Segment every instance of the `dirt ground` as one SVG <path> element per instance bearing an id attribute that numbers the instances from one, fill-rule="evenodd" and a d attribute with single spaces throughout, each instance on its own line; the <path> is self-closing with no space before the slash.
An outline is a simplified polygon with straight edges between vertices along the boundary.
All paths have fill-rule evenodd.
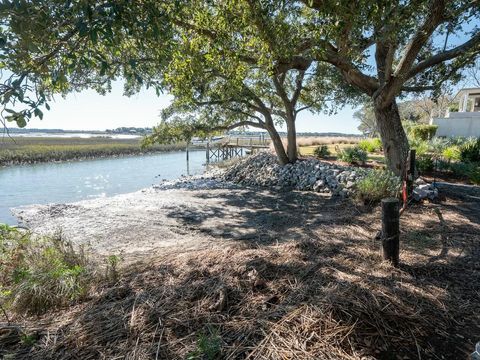
<path id="1" fill-rule="evenodd" d="M 381 260 L 379 241 L 374 239 L 380 227 L 380 209 L 360 207 L 349 200 L 332 199 L 315 193 L 299 192 L 277 193 L 261 189 L 151 190 L 96 201 L 82 202 L 63 207 L 24 209 L 22 215 L 27 224 L 40 231 L 49 231 L 60 226 L 67 236 L 78 242 L 91 242 L 94 250 L 106 254 L 123 251 L 129 263 L 117 284 L 100 285 L 91 298 L 71 308 L 56 311 L 39 318 L 17 318 L 16 322 L 36 336 L 37 342 L 9 349 L 16 359 L 326 359 L 465 359 L 480 339 L 480 188 L 441 185 L 439 202 L 411 205 L 401 218 L 401 266 L 395 269 Z"/>

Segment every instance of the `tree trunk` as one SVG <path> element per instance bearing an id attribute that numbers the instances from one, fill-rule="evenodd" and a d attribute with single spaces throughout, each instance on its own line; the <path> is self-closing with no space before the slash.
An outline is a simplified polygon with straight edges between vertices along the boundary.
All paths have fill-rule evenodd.
<path id="1" fill-rule="evenodd" d="M 381 107 L 376 104 L 374 106 L 376 120 L 379 133 L 382 141 L 387 167 L 399 176 L 403 176 L 407 162 L 409 147 L 409 143 L 401 122 L 397 105 L 394 99 L 387 107 Z"/>
<path id="2" fill-rule="evenodd" d="M 296 134 L 295 120 L 293 119 L 288 119 L 287 122 L 287 152 L 288 158 L 290 163 L 293 163 L 297 161 L 298 157 L 297 149 Z"/>
<path id="3" fill-rule="evenodd" d="M 283 145 L 281 137 L 273 126 L 267 126 L 266 128 L 269 134 L 273 144 L 278 160 L 281 165 L 284 165 L 290 162 Z"/>

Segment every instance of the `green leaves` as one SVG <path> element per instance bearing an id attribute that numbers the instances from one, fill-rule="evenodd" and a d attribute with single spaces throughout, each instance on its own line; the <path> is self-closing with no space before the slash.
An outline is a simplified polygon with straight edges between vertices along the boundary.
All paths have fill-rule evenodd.
<path id="1" fill-rule="evenodd" d="M 7 121 L 12 122 L 16 122 L 17 126 L 21 128 L 25 127 L 27 123 L 26 120 L 25 115 L 22 113 L 13 113 L 15 114 L 11 115 L 5 117 Z"/>

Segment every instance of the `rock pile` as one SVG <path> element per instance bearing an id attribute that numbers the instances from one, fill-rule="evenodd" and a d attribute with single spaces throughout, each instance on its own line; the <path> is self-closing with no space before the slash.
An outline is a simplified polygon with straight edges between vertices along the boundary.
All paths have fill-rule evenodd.
<path id="1" fill-rule="evenodd" d="M 436 188 L 431 184 L 429 184 L 424 181 L 420 179 L 419 179 L 415 182 L 415 186 L 413 192 L 413 199 L 416 201 L 420 201 L 424 199 L 434 200 L 434 199 L 438 197 L 438 189 Z"/>
<path id="2" fill-rule="evenodd" d="M 158 190 L 182 189 L 191 190 L 213 189 L 222 188 L 235 188 L 239 186 L 231 182 L 225 182 L 223 178 L 222 179 L 223 170 L 214 168 L 204 174 L 200 175 L 184 176 L 176 179 L 170 180 L 162 180 L 160 183 L 153 186 L 153 189 Z"/>
<path id="3" fill-rule="evenodd" d="M 313 158 L 301 159 L 294 164 L 288 164 L 284 166 L 280 166 L 275 155 L 265 151 L 240 159 L 235 163 L 224 170 L 216 168 L 211 169 L 203 175 L 190 176 L 168 181 L 164 180 L 153 188 L 157 190 L 180 189 L 195 190 L 225 188 L 237 188 L 239 186 L 267 187 L 273 190 L 283 191 L 292 190 L 312 191 L 345 197 L 352 195 L 356 187 L 356 183 L 367 175 L 370 170 L 356 167 L 343 166 L 336 164 L 332 164 Z M 413 196 L 416 201 L 428 198 L 432 200 L 438 196 L 438 190 L 431 185 L 426 183 L 419 178 L 415 185 Z"/>
<path id="4" fill-rule="evenodd" d="M 313 191 L 343 196 L 347 196 L 351 194 L 356 182 L 367 173 L 364 169 L 343 166 L 327 163 L 314 158 L 302 159 L 293 164 L 288 164 L 284 166 L 279 165 L 274 155 L 268 152 L 260 152 L 256 154 L 242 159 L 226 170 L 222 177 L 226 180 L 249 186 L 258 186 L 275 188 L 279 190 L 284 189 L 293 189 L 307 191 Z"/>

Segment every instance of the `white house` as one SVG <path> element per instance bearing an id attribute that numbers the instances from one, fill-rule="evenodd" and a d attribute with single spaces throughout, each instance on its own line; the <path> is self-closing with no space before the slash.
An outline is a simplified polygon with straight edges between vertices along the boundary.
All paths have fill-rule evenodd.
<path id="1" fill-rule="evenodd" d="M 480 88 L 465 88 L 458 92 L 453 101 L 458 103 L 458 111 L 447 110 L 447 112 L 444 118 L 433 118 L 430 120 L 430 124 L 437 125 L 438 129 L 436 135 L 442 137 L 455 137 L 459 136 L 464 137 L 480 137 Z"/>

